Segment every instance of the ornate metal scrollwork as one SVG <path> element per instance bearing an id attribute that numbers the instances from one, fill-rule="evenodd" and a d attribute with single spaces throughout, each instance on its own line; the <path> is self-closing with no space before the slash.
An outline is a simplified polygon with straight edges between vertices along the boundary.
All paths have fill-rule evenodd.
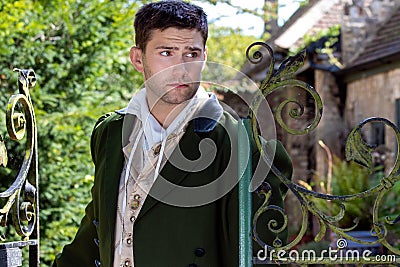
<path id="1" fill-rule="evenodd" d="M 264 149 L 259 140 L 259 135 L 255 113 L 262 99 L 277 90 L 281 90 L 287 87 L 298 87 L 308 92 L 314 101 L 316 110 L 314 120 L 303 129 L 292 129 L 282 118 L 283 107 L 289 103 L 295 103 L 298 108 L 290 110 L 289 115 L 293 118 L 298 118 L 303 115 L 304 105 L 295 99 L 287 99 L 280 103 L 275 112 L 275 117 L 279 125 L 290 134 L 301 135 L 308 133 L 317 126 L 322 115 L 322 101 L 317 92 L 309 85 L 293 78 L 294 74 L 302 65 L 305 58 L 305 51 L 283 61 L 276 71 L 273 50 L 267 44 L 260 42 L 255 42 L 247 50 L 246 55 L 249 61 L 254 64 L 261 64 L 263 55 L 259 50 L 250 57 L 250 49 L 256 46 L 261 46 L 267 49 L 270 56 L 269 71 L 265 79 L 260 86 L 260 93 L 254 100 L 249 112 L 252 124 L 252 133 L 262 156 L 269 165 L 273 173 L 285 184 L 298 200 L 301 208 L 302 216 L 302 225 L 295 238 L 286 245 L 278 238 L 271 244 L 267 244 L 258 237 L 256 226 L 261 213 L 273 211 L 284 218 L 279 226 L 277 220 L 266 222 L 268 229 L 274 233 L 280 233 L 287 229 L 288 221 L 285 210 L 269 204 L 271 193 L 271 188 L 266 182 L 257 190 L 265 199 L 263 205 L 256 211 L 253 220 L 253 237 L 260 246 L 272 251 L 282 250 L 289 251 L 299 244 L 307 230 L 310 213 L 319 223 L 319 233 L 313 238 L 317 243 L 324 238 L 328 229 L 339 237 L 365 244 L 381 244 L 395 254 L 400 255 L 400 250 L 393 246 L 386 240 L 387 232 L 386 225 L 400 221 L 400 216 L 393 218 L 388 218 L 383 222 L 379 220 L 378 211 L 385 194 L 392 189 L 393 185 L 400 179 L 400 163 L 399 159 L 400 147 L 398 147 L 394 166 L 390 174 L 380 179 L 379 184 L 365 191 L 347 195 L 334 195 L 318 193 L 293 182 L 282 174 L 273 163 L 273 156 Z M 367 241 L 355 238 L 347 233 L 356 227 L 357 223 L 353 226 L 348 228 L 339 227 L 337 223 L 346 215 L 346 209 L 344 203 L 358 199 L 362 199 L 373 195 L 375 199 L 372 213 L 373 223 L 371 234 L 377 237 L 375 241 Z M 398 145 L 400 142 L 400 132 L 394 124 L 383 118 L 370 118 L 361 122 L 352 130 L 347 139 L 345 148 L 347 160 L 352 160 L 372 170 L 373 164 L 371 153 L 375 149 L 362 139 L 361 129 L 367 124 L 375 122 L 383 123 L 393 131 Z M 315 205 L 316 201 L 337 201 L 340 207 L 339 212 L 333 215 Z"/>
<path id="2" fill-rule="evenodd" d="M 282 114 L 285 106 L 291 103 L 295 104 L 298 108 L 292 108 L 289 113 L 292 118 L 299 119 L 304 113 L 304 105 L 294 98 L 288 98 L 278 105 L 275 114 L 278 124 L 290 134 L 298 135 L 307 134 L 317 126 L 321 118 L 323 106 L 321 98 L 314 88 L 302 81 L 293 79 L 294 74 L 303 66 L 305 57 L 305 50 L 294 56 L 289 57 L 280 64 L 279 68 L 275 72 L 275 60 L 273 51 L 271 47 L 265 43 L 261 42 L 256 42 L 249 46 L 246 52 L 246 56 L 251 63 L 256 64 L 262 63 L 263 54 L 258 49 L 251 57 L 250 52 L 253 47 L 260 46 L 266 49 L 270 55 L 271 61 L 269 64 L 269 69 L 266 77 L 259 88 L 261 93 L 254 98 L 249 110 L 249 117 L 251 118 L 252 126 L 252 130 L 254 137 L 259 136 L 256 117 L 254 112 L 258 110 L 263 98 L 275 91 L 290 87 L 300 88 L 310 94 L 314 101 L 316 113 L 312 122 L 303 129 L 293 129 L 286 123 L 282 117 Z M 258 138 L 255 138 L 257 145 L 262 153 L 261 143 L 259 143 Z"/>
<path id="3" fill-rule="evenodd" d="M 18 174 L 12 184 L 4 191 L 0 193 L 0 199 L 6 199 L 6 203 L 0 210 L 0 219 L 2 227 L 6 226 L 9 213 L 11 212 L 13 221 L 16 231 L 23 239 L 27 239 L 32 233 L 35 227 L 37 220 L 37 179 L 38 175 L 37 168 L 38 164 L 37 155 L 37 137 L 35 115 L 29 92 L 29 88 L 33 87 L 36 82 L 36 76 L 34 70 L 28 70 L 14 69 L 18 74 L 18 81 L 19 93 L 11 96 L 8 102 L 6 112 L 6 122 L 8 134 L 11 140 L 19 142 L 25 138 L 25 146 L 23 158 Z M 8 163 L 8 158 L 6 146 L 3 138 L 0 134 L 0 166 L 6 167 Z"/>

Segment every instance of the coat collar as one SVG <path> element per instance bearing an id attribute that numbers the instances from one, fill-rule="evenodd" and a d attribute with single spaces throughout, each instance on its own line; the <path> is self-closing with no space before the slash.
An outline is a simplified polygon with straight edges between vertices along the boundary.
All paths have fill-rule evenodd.
<path id="1" fill-rule="evenodd" d="M 196 133 L 204 133 L 211 132 L 216 126 L 223 113 L 223 108 L 219 103 L 215 94 L 209 94 L 209 98 L 198 112 L 194 115 L 194 119 L 192 120 L 193 124 L 193 131 Z M 128 108 L 123 108 L 115 111 L 117 114 L 124 115 L 128 114 Z M 129 115 L 124 117 L 130 117 Z"/>
<path id="2" fill-rule="evenodd" d="M 218 120 L 216 119 L 204 117 L 197 117 L 192 120 L 193 124 L 193 131 L 196 133 L 204 133 L 211 132 L 216 126 L 218 122 Z M 125 107 L 124 109 L 116 110 L 115 112 L 118 114 L 123 116 L 127 114 L 126 109 Z M 222 110 L 221 113 L 222 115 Z"/>

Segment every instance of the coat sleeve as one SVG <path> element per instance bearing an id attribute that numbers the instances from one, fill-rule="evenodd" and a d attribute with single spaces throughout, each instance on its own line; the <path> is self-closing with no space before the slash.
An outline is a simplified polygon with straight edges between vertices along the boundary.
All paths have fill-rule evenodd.
<path id="1" fill-rule="evenodd" d="M 93 202 L 90 202 L 87 206 L 85 210 L 85 215 L 82 220 L 77 233 L 72 243 L 69 244 L 64 247 L 62 253 L 58 254 L 53 264 L 53 267 L 81 267 L 96 266 L 99 262 L 99 252 L 96 240 L 97 236 L 96 226 L 97 222 L 93 219 Z"/>
<path id="2" fill-rule="evenodd" d="M 97 233 L 98 222 L 95 217 L 94 210 L 93 197 L 96 185 L 96 180 L 95 183 L 91 190 L 92 201 L 87 206 L 85 210 L 85 214 L 81 222 L 75 237 L 72 242 L 64 247 L 61 253 L 57 255 L 53 263 L 53 267 L 81 267 L 100 266 L 99 255 L 99 251 Z M 91 140 L 91 152 L 93 161 L 96 165 L 96 155 L 98 155 L 100 147 L 100 142 L 104 128 L 102 122 L 111 114 L 105 114 L 97 122 L 92 133 Z"/>

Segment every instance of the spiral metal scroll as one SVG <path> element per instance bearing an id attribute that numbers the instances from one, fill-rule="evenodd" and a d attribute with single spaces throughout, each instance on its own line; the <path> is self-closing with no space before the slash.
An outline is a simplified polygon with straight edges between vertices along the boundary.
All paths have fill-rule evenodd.
<path id="1" fill-rule="evenodd" d="M 261 215 L 266 212 L 272 212 L 281 216 L 281 220 L 275 220 L 267 222 L 267 226 L 270 231 L 277 234 L 281 233 L 287 229 L 287 216 L 283 208 L 268 204 L 271 196 L 271 188 L 266 181 L 258 190 L 259 194 L 265 198 L 264 202 L 255 213 L 253 220 L 253 237 L 260 246 L 271 251 L 276 249 L 288 251 L 298 244 L 306 232 L 310 213 L 318 220 L 320 227 L 319 232 L 314 238 L 316 242 L 321 241 L 329 229 L 338 236 L 363 244 L 382 244 L 391 252 L 400 255 L 400 250 L 394 247 L 386 240 L 387 230 L 385 225 L 397 223 L 400 219 L 400 215 L 395 218 L 387 218 L 385 222 L 379 221 L 378 210 L 385 194 L 391 190 L 393 186 L 400 178 L 400 163 L 399 159 L 400 147 L 397 148 L 397 157 L 391 173 L 386 177 L 382 178 L 379 184 L 365 191 L 349 195 L 331 195 L 318 193 L 292 182 L 279 171 L 273 163 L 273 156 L 264 149 L 258 137 L 257 123 L 255 114 L 262 99 L 274 91 L 283 89 L 287 87 L 298 87 L 307 91 L 314 100 L 316 113 L 313 121 L 303 129 L 292 129 L 282 120 L 283 107 L 289 103 L 295 103 L 299 108 L 300 112 L 290 111 L 289 115 L 293 118 L 298 118 L 303 115 L 303 105 L 294 99 L 287 99 L 280 103 L 275 114 L 276 120 L 288 133 L 298 135 L 306 134 L 317 126 L 322 115 L 322 102 L 317 92 L 309 84 L 293 79 L 294 73 L 304 64 L 305 52 L 300 53 L 283 61 L 276 71 L 274 67 L 275 63 L 273 52 L 270 46 L 261 42 L 255 42 L 247 50 L 246 55 L 249 61 L 254 64 L 261 64 L 263 55 L 259 50 L 250 57 L 250 49 L 256 46 L 261 46 L 267 49 L 270 56 L 269 72 L 260 87 L 260 92 L 253 102 L 249 112 L 252 123 L 252 131 L 261 155 L 270 167 L 272 172 L 286 185 L 299 201 L 302 213 L 302 225 L 295 239 L 286 245 L 277 237 L 272 244 L 266 244 L 257 233 L 256 224 Z M 373 218 L 373 227 L 370 234 L 378 237 L 376 241 L 367 242 L 350 236 L 347 231 L 353 230 L 357 224 L 349 228 L 339 228 L 336 223 L 344 217 L 346 212 L 344 203 L 358 199 L 362 199 L 369 196 L 376 196 L 372 214 Z M 394 124 L 383 118 L 368 118 L 357 125 L 349 135 L 346 144 L 346 160 L 352 160 L 372 170 L 373 166 L 372 155 L 374 148 L 368 144 L 362 139 L 361 130 L 366 124 L 377 122 L 383 123 L 393 131 L 398 145 L 400 142 L 400 132 Z M 340 203 L 340 212 L 335 215 L 328 214 L 315 205 L 315 200 L 326 201 L 336 201 Z"/>
<path id="2" fill-rule="evenodd" d="M 28 70 L 14 69 L 18 74 L 18 81 L 19 93 L 11 96 L 8 102 L 6 112 L 6 122 L 8 134 L 11 140 L 18 142 L 26 138 L 25 152 L 22 163 L 16 178 L 9 188 L 0 193 L 0 198 L 7 199 L 6 203 L 0 210 L 0 220 L 2 227 L 6 226 L 9 213 L 11 212 L 13 221 L 16 231 L 23 239 L 27 239 L 33 232 L 37 219 L 37 179 L 38 175 L 37 170 L 37 139 L 35 115 L 29 92 L 29 88 L 33 87 L 36 82 L 36 76 L 34 70 Z M 4 141 L 0 134 L 0 166 L 6 167 L 8 162 L 7 151 Z M 17 110 L 18 106 L 22 111 Z M 1 237 L 4 242 L 5 237 Z"/>
<path id="3" fill-rule="evenodd" d="M 308 93 L 314 101 L 316 113 L 312 122 L 303 129 L 296 129 L 292 128 L 286 123 L 282 117 L 283 110 L 290 102 L 298 107 L 296 108 L 292 108 L 289 113 L 292 118 L 297 119 L 301 118 L 304 114 L 304 105 L 294 98 L 288 98 L 279 104 L 275 112 L 275 116 L 278 124 L 290 134 L 299 135 L 307 134 L 317 126 L 321 118 L 323 106 L 321 98 L 314 88 L 302 81 L 294 79 L 295 73 L 303 66 L 305 57 L 305 51 L 303 51 L 294 56 L 289 57 L 280 64 L 279 68 L 275 72 L 275 60 L 273 50 L 268 44 L 261 42 L 256 42 L 247 47 L 246 56 L 249 61 L 254 64 L 262 64 L 263 62 L 264 55 L 258 50 L 250 56 L 251 49 L 260 46 L 264 48 L 268 51 L 271 61 L 269 64 L 267 76 L 259 87 L 260 91 L 254 99 L 250 107 L 248 116 L 251 117 L 252 131 L 256 141 L 258 149 L 263 152 L 262 146 L 258 138 L 259 134 L 255 112 L 256 113 L 264 98 L 273 92 L 279 90 L 283 90 L 286 88 L 300 88 Z"/>

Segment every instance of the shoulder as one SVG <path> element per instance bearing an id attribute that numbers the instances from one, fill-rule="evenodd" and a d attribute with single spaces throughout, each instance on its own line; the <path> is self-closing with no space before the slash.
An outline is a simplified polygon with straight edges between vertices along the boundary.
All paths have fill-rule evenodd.
<path id="1" fill-rule="evenodd" d="M 196 134 L 202 138 L 209 138 L 213 140 L 218 144 L 223 144 L 227 142 L 236 142 L 237 138 L 238 121 L 230 114 L 224 111 L 218 119 L 218 120 L 206 118 L 198 118 L 193 121 L 193 129 Z"/>
<path id="2" fill-rule="evenodd" d="M 107 130 L 111 127 L 113 131 L 117 131 L 120 127 L 121 129 L 124 119 L 124 114 L 122 114 L 115 112 L 111 112 L 103 115 L 97 120 L 93 129 L 92 136 L 92 140 L 93 142 L 93 138 L 101 138 Z"/>
<path id="3" fill-rule="evenodd" d="M 232 114 L 224 110 L 224 112 L 223 112 L 220 120 L 220 124 L 226 127 L 233 127 L 237 128 L 238 126 L 238 120 L 240 120 L 240 118 L 236 118 L 232 116 Z"/>
<path id="4" fill-rule="evenodd" d="M 111 123 L 116 122 L 122 122 L 124 117 L 124 115 L 116 112 L 110 112 L 101 116 L 97 121 L 94 127 L 94 128 L 93 132 L 95 133 L 101 131 L 105 131 L 103 130 L 110 126 Z"/>
<path id="5" fill-rule="evenodd" d="M 113 133 L 115 139 L 121 139 L 121 131 L 124 119 L 124 115 L 114 112 L 103 114 L 96 122 L 92 132 L 91 139 L 91 152 L 93 161 L 96 162 L 96 155 L 98 155 L 100 150 L 102 146 L 106 141 L 108 137 L 108 133 Z"/>
<path id="6" fill-rule="evenodd" d="M 230 113 L 224 110 L 218 120 L 212 119 L 203 118 L 199 118 L 195 123 L 195 131 L 200 132 L 219 132 L 224 130 L 236 130 L 238 126 L 238 118 L 234 118 Z M 204 123 L 204 122 L 208 122 L 209 123 Z M 206 127 L 203 126 L 206 125 Z"/>

